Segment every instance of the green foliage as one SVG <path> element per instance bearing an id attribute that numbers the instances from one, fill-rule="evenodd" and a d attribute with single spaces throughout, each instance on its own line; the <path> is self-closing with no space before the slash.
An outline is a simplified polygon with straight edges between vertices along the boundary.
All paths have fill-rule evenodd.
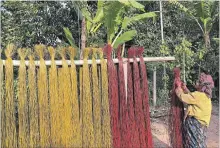
<path id="1" fill-rule="evenodd" d="M 133 39 L 133 37 L 137 35 L 137 34 L 136 30 L 132 30 L 125 32 L 121 35 L 120 35 L 114 44 L 113 48 L 114 46 L 115 50 L 118 46 L 119 45 L 124 43 Z"/>

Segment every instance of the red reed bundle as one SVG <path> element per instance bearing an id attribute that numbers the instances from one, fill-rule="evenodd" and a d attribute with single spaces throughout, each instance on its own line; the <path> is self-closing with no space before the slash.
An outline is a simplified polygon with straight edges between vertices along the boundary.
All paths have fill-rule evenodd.
<path id="1" fill-rule="evenodd" d="M 120 137 L 119 120 L 119 109 L 118 92 L 118 86 L 117 73 L 116 69 L 114 65 L 114 63 L 111 57 L 112 48 L 111 45 L 107 44 L 103 49 L 104 52 L 107 57 L 108 74 L 109 88 L 109 99 L 110 107 L 111 123 L 111 127 L 113 139 L 113 147 L 115 148 L 119 148 L 120 146 Z"/>
<path id="2" fill-rule="evenodd" d="M 131 146 L 130 139 L 131 135 L 129 127 L 128 128 L 129 124 L 128 109 L 126 102 L 126 96 L 125 83 L 124 74 L 123 61 L 121 55 L 121 48 L 119 45 L 118 50 L 118 55 L 119 64 L 118 68 L 119 86 L 119 91 L 120 109 L 120 122 L 121 140 L 121 147 L 127 147 Z"/>
<path id="3" fill-rule="evenodd" d="M 175 81 L 174 79 L 172 94 L 171 99 L 170 120 L 169 118 L 170 125 L 169 129 L 170 133 L 170 141 L 173 148 L 181 148 L 183 147 L 182 134 L 182 129 L 183 119 L 184 113 L 183 104 L 177 97 L 175 92 L 176 86 L 176 82 L 179 81 L 180 81 L 180 69 L 178 68 L 174 68 L 173 73 L 174 71 Z"/>
<path id="4" fill-rule="evenodd" d="M 136 52 L 135 55 L 133 57 L 134 60 L 133 65 L 134 87 L 134 92 L 135 108 L 135 116 L 136 124 L 138 129 L 140 142 L 140 147 L 146 147 L 145 134 L 145 129 L 144 114 L 142 106 L 142 100 L 140 84 L 140 77 L 138 65 L 136 57 Z M 131 48 L 130 50 L 135 50 L 135 48 Z"/>
<path id="5" fill-rule="evenodd" d="M 137 49 L 137 53 L 140 59 L 140 71 L 142 83 L 141 88 L 142 92 L 143 106 L 144 113 L 145 127 L 145 137 L 146 143 L 148 148 L 152 148 L 153 146 L 152 136 L 150 123 L 150 119 L 149 104 L 148 87 L 147 76 L 146 69 L 144 61 L 142 54 L 143 54 L 144 49 L 145 48 L 141 47 Z"/>
<path id="6" fill-rule="evenodd" d="M 129 58 L 133 58 L 134 54 L 134 50 L 133 49 L 129 49 L 128 52 L 128 56 L 127 73 L 127 103 L 128 107 L 129 123 L 129 129 L 131 133 L 131 144 L 130 142 L 131 147 L 137 148 L 135 147 L 140 147 L 139 135 L 138 130 L 136 126 L 136 124 L 134 112 L 134 103 L 133 96 L 134 98 L 133 91 L 133 83 L 132 70 L 132 66 L 131 66 Z"/>

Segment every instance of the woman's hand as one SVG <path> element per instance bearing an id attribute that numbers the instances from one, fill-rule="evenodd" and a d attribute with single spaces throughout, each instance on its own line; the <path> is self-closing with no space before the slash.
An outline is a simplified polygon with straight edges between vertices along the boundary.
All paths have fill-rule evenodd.
<path id="1" fill-rule="evenodd" d="M 185 83 L 182 83 L 182 88 L 184 92 L 185 93 L 189 93 L 190 92 Z"/>

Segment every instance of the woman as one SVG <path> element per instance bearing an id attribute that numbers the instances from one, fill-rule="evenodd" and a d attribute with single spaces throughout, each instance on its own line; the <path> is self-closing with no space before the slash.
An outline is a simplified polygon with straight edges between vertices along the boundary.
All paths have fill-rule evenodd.
<path id="1" fill-rule="evenodd" d="M 190 93 L 186 87 L 186 86 L 179 82 L 176 83 L 177 85 L 176 93 L 178 97 L 182 102 L 187 104 L 189 106 L 188 107 L 183 125 L 183 133 L 184 147 L 187 148 L 203 148 L 207 147 L 206 144 L 206 130 L 209 125 L 210 121 L 212 107 L 211 103 L 212 91 L 213 86 L 214 88 L 214 83 L 211 76 L 204 73 L 203 72 L 200 76 L 200 77 L 195 86 L 197 90 L 197 91 Z"/>

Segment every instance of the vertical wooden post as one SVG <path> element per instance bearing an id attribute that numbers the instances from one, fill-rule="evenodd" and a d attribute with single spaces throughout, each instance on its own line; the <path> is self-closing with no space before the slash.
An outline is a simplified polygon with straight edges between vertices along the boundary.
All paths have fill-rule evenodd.
<path id="1" fill-rule="evenodd" d="M 154 67 L 153 74 L 153 105 L 155 108 L 156 104 L 156 99 L 157 101 L 156 93 L 157 89 L 156 88 L 156 67 Z"/>

